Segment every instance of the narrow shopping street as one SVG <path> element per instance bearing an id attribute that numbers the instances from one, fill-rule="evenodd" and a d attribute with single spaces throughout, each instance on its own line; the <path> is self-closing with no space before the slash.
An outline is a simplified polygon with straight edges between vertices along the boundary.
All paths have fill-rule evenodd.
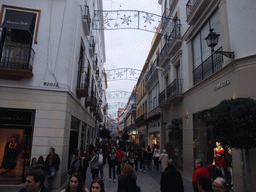
<path id="1" fill-rule="evenodd" d="M 141 188 L 141 192 L 160 192 L 160 186 L 161 172 L 158 170 L 154 170 L 156 169 L 148 170 L 146 167 L 146 172 L 142 172 L 138 170 L 136 173 L 137 177 L 137 185 Z M 110 181 L 109 178 L 108 168 L 108 164 L 107 163 L 104 167 L 104 171 L 105 181 L 104 180 L 105 188 L 106 192 L 116 192 L 117 190 L 118 182 L 113 182 L 113 180 Z M 12 186 L 10 185 L 5 187 L 1 185 L 0 192 L 17 192 L 23 187 L 22 185 L 18 186 Z M 185 192 L 193 192 L 191 182 L 192 181 L 187 178 L 183 177 L 184 191 Z M 87 177 L 85 185 L 85 187 L 89 190 L 92 179 L 90 170 L 88 167 L 87 173 Z M 57 190 L 53 190 L 53 192 L 58 192 L 65 188 L 66 184 L 61 187 L 61 188 Z M 118 177 L 118 175 L 117 174 L 116 177 L 116 181 Z"/>

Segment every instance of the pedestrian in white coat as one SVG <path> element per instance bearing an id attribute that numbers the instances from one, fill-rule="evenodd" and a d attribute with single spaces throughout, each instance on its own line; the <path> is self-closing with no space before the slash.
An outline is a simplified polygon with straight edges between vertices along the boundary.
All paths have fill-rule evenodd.
<path id="1" fill-rule="evenodd" d="M 159 158 L 159 162 L 161 165 L 161 171 L 163 172 L 168 165 L 168 160 L 169 158 L 167 152 L 166 154 L 166 149 L 163 149 L 163 150 Z"/>

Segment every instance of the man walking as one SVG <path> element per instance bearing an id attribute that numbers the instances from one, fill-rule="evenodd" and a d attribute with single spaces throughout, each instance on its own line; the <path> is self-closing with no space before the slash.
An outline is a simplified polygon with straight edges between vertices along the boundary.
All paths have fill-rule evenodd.
<path id="1" fill-rule="evenodd" d="M 168 163 L 168 165 L 165 169 L 161 176 L 161 182 L 160 180 L 161 188 L 161 192 L 184 192 L 184 187 L 182 177 L 179 171 L 174 167 L 174 163 L 172 159 L 169 159 L 167 163 Z"/>
<path id="2" fill-rule="evenodd" d="M 122 160 L 124 156 L 124 154 L 122 150 L 121 151 L 121 147 L 118 147 L 118 150 L 116 151 L 117 161 L 117 173 L 120 174 L 121 174 L 121 166 Z"/>
<path id="3" fill-rule="evenodd" d="M 196 168 L 193 174 L 192 179 L 192 184 L 194 191 L 194 192 L 198 192 L 199 190 L 198 191 L 198 186 L 197 181 L 198 183 L 198 177 L 203 176 L 209 177 L 210 179 L 210 174 L 208 169 L 207 168 L 203 166 L 203 163 L 201 159 L 197 159 L 195 162 L 195 166 Z"/>
<path id="4" fill-rule="evenodd" d="M 48 191 L 43 184 L 45 179 L 45 176 L 42 170 L 40 169 L 36 169 L 28 172 L 26 177 L 25 188 L 22 189 L 18 192 L 48 192 Z"/>
<path id="5" fill-rule="evenodd" d="M 218 177 L 213 181 L 212 186 L 213 192 L 226 192 L 226 187 L 227 185 L 225 179 L 220 177 Z"/>
<path id="6" fill-rule="evenodd" d="M 104 153 L 103 155 L 103 150 L 104 149 L 100 148 L 99 153 L 99 160 L 98 160 L 100 175 L 102 180 L 104 181 L 104 175 L 103 170 L 105 162 Z"/>
<path id="7" fill-rule="evenodd" d="M 56 175 L 56 171 L 60 170 L 59 169 L 60 159 L 58 155 L 58 154 L 55 153 L 55 149 L 52 147 L 49 149 L 49 153 L 46 159 L 45 163 L 46 173 L 47 171 L 48 186 L 49 190 L 52 190 L 53 182 L 54 179 Z"/>

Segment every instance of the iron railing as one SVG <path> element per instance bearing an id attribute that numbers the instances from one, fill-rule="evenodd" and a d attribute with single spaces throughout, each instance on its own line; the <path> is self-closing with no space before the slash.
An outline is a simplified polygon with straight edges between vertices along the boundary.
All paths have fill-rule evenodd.
<path id="1" fill-rule="evenodd" d="M 149 71 L 147 72 L 146 77 L 146 82 L 148 82 L 148 81 L 151 77 L 151 76 L 153 73 L 156 67 L 159 66 L 159 61 L 160 57 L 158 56 L 155 60 L 151 66 Z"/>
<path id="2" fill-rule="evenodd" d="M 175 22 L 175 24 L 172 29 L 168 38 L 169 41 L 174 38 L 181 38 L 181 29 L 180 31 L 181 27 L 181 24 L 179 19 L 176 19 Z"/>
<path id="3" fill-rule="evenodd" d="M 159 92 L 159 104 L 163 103 L 165 100 L 165 92 L 167 91 L 163 90 L 160 94 Z"/>
<path id="4" fill-rule="evenodd" d="M 166 42 L 159 55 L 159 60 L 161 64 L 162 64 L 165 59 L 168 55 L 171 45 L 170 46 L 169 42 Z"/>
<path id="5" fill-rule="evenodd" d="M 31 71 L 33 70 L 33 66 L 35 54 L 35 52 L 31 47 L 30 49 L 30 45 L 24 45 L 26 44 L 18 46 L 14 45 L 4 45 L 3 48 L 2 55 L 0 63 L 0 68 L 19 69 L 23 70 L 27 70 Z"/>
<path id="6" fill-rule="evenodd" d="M 83 16 L 83 20 L 84 18 L 87 22 L 89 31 L 90 31 L 91 19 L 90 17 L 89 6 L 85 5 L 84 7 L 84 11 L 85 11 Z"/>
<path id="7" fill-rule="evenodd" d="M 192 0 L 188 0 L 187 4 L 186 5 L 186 13 L 187 19 L 189 17 L 194 7 L 194 4 L 190 1 Z"/>
<path id="8" fill-rule="evenodd" d="M 94 36 L 90 36 L 90 46 L 89 47 L 91 55 L 94 55 L 95 51 L 95 45 Z"/>
<path id="9" fill-rule="evenodd" d="M 135 125 L 137 125 L 145 121 L 146 117 L 146 114 L 144 114 L 142 115 L 135 120 Z"/>
<path id="10" fill-rule="evenodd" d="M 167 91 L 167 98 L 169 98 L 174 95 L 177 94 L 182 93 L 182 79 L 175 79 L 169 86 L 168 84 Z"/>
<path id="11" fill-rule="evenodd" d="M 223 55 L 220 53 L 218 53 L 218 51 L 222 51 L 222 47 L 221 47 L 209 57 L 200 65 L 193 71 L 194 77 L 194 85 L 195 85 L 211 75 L 217 71 L 222 68 L 223 59 Z"/>
<path id="12" fill-rule="evenodd" d="M 84 89 L 88 92 L 89 84 L 89 77 L 86 71 L 78 71 L 78 75 L 77 88 Z"/>

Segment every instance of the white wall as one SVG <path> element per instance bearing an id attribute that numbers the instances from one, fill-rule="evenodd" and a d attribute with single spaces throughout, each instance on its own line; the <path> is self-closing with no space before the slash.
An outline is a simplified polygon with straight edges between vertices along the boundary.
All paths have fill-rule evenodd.
<path id="1" fill-rule="evenodd" d="M 244 57 L 255 54 L 256 52 L 256 40 L 255 36 L 256 32 L 256 26 L 255 22 L 256 14 L 256 1 L 254 0 L 228 0 L 226 1 L 227 5 L 228 21 L 229 32 L 230 34 L 231 50 L 235 52 L 235 58 L 239 58 Z"/>

